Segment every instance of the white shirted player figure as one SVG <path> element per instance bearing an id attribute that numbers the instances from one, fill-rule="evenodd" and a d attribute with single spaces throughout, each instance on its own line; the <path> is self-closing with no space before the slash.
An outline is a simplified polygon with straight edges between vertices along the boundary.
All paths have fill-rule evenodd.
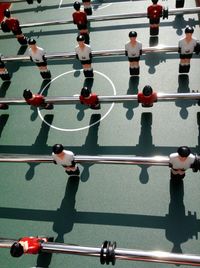
<path id="1" fill-rule="evenodd" d="M 134 75 L 139 75 L 140 71 L 139 63 L 140 57 L 142 54 L 142 43 L 136 40 L 137 36 L 137 32 L 133 31 L 131 31 L 130 33 L 129 31 L 129 35 L 130 41 L 129 42 L 125 44 L 125 55 L 128 56 L 129 64 L 129 71 L 131 76 Z"/>
<path id="2" fill-rule="evenodd" d="M 40 73 L 43 79 L 49 79 L 51 78 L 51 74 L 47 67 L 47 61 L 45 57 L 45 52 L 43 48 L 37 46 L 36 41 L 35 39 L 29 39 L 28 42 L 29 48 L 28 53 L 30 57 L 31 61 L 33 61 L 38 67 L 40 71 Z"/>
<path id="3" fill-rule="evenodd" d="M 74 160 L 74 154 L 73 152 L 68 150 L 64 150 L 64 148 L 62 144 L 55 144 L 52 149 L 52 155 L 54 163 L 60 165 L 64 167 L 65 171 L 68 175 L 74 175 L 78 176 L 80 173 L 79 169 Z"/>
<path id="4" fill-rule="evenodd" d="M 92 61 L 92 53 L 91 48 L 89 45 L 85 44 L 85 37 L 82 35 L 78 35 L 77 40 L 78 44 L 79 45 L 75 47 L 76 58 L 80 61 L 83 67 L 84 76 L 87 78 L 93 78 L 94 75 L 93 70 L 91 65 Z"/>
<path id="5" fill-rule="evenodd" d="M 188 73 L 190 69 L 190 61 L 193 55 L 193 52 L 195 52 L 197 45 L 197 41 L 196 39 L 192 37 L 192 35 L 194 31 L 193 27 L 187 26 L 185 29 L 185 37 L 179 40 L 178 47 L 178 51 L 180 54 L 180 60 L 179 69 L 179 73 Z"/>
<path id="6" fill-rule="evenodd" d="M 185 171 L 190 168 L 193 168 L 193 165 L 195 161 L 195 155 L 191 153 L 190 149 L 186 146 L 183 146 L 179 147 L 176 153 L 174 153 L 170 154 L 169 159 L 169 165 L 171 168 L 171 179 L 175 180 L 179 180 L 184 178 L 185 176 Z"/>

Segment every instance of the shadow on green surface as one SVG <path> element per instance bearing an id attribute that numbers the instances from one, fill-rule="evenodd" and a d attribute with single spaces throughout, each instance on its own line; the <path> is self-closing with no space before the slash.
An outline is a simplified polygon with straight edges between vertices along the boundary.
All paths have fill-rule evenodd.
<path id="1" fill-rule="evenodd" d="M 49 126 L 43 121 L 41 126 L 40 131 L 36 139 L 34 144 L 31 146 L 34 153 L 41 154 L 42 154 L 48 150 L 47 142 L 48 138 L 49 130 L 50 130 L 50 126 Z M 30 167 L 29 168 L 26 174 L 26 180 L 30 180 L 34 177 L 35 167 L 41 163 L 28 163 Z M 52 124 L 54 116 L 55 115 L 50 114 L 49 115 L 45 115 L 44 120 L 48 122 L 50 124 Z"/>
<path id="2" fill-rule="evenodd" d="M 75 204 L 76 202 L 76 194 L 78 190 L 79 182 L 79 177 L 75 176 L 71 176 L 68 180 L 64 197 L 61 203 L 61 205 L 59 209 L 58 208 L 56 212 L 56 216 L 54 219 L 53 229 L 58 235 L 56 239 L 55 238 L 55 242 L 60 242 L 60 243 L 64 242 L 64 236 L 67 232 L 68 233 L 72 231 L 76 216 Z"/>
<path id="3" fill-rule="evenodd" d="M 137 95 L 138 93 L 139 77 L 140 76 L 133 76 L 129 78 L 129 84 L 127 92 L 127 95 Z M 123 107 L 127 109 L 126 116 L 127 119 L 130 120 L 133 118 L 134 114 L 134 108 L 138 107 L 139 105 L 137 101 L 132 101 L 134 102 L 125 102 L 123 103 Z M 127 68 L 128 70 L 128 65 Z"/>
<path id="4" fill-rule="evenodd" d="M 6 124 L 9 117 L 9 115 L 7 114 L 3 114 L 1 115 L 0 116 L 0 137 L 1 137 L 3 130 Z"/>
<path id="5" fill-rule="evenodd" d="M 176 106 L 181 108 L 179 113 L 182 119 L 187 119 L 188 115 L 188 110 L 186 109 L 192 106 L 197 104 L 197 101 L 195 100 L 186 100 L 184 101 L 180 100 L 176 100 L 175 103 Z M 189 76 L 186 74 L 180 74 L 178 77 L 178 86 L 177 93 L 190 93 L 189 82 Z"/>
<path id="6" fill-rule="evenodd" d="M 173 244 L 172 252 L 182 252 L 181 248 L 181 244 L 186 242 L 190 239 L 193 239 L 193 236 L 197 237 L 200 230 L 200 219 L 197 219 L 196 212 L 192 215 L 191 211 L 188 211 L 188 215 L 186 215 L 183 201 L 183 184 L 175 187 L 170 184 L 170 192 L 171 198 L 169 206 L 169 212 L 164 216 L 157 216 L 134 214 L 91 212 L 80 212 L 75 210 L 75 198 L 78 188 L 79 182 L 79 178 L 70 178 L 68 181 L 64 198 L 59 209 L 55 211 L 51 210 L 42 210 L 18 208 L 14 208 L 0 207 L 0 218 L 5 219 L 11 219 L 27 221 L 29 220 L 34 221 L 53 222 L 53 229 L 58 235 L 55 242 L 64 242 L 64 235 L 72 230 L 75 223 L 82 224 L 117 226 L 140 228 L 147 228 L 152 229 L 165 230 L 166 234 L 166 239 Z"/>

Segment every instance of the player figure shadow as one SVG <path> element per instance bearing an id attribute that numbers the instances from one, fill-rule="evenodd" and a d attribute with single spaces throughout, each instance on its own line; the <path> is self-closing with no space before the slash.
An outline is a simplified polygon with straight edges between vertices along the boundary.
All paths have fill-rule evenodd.
<path id="1" fill-rule="evenodd" d="M 75 71 L 74 73 L 74 77 L 79 77 L 81 75 L 81 71 L 80 70 L 82 69 L 82 65 L 80 61 L 78 59 L 74 59 L 73 64 L 73 66 L 72 66 Z"/>
<path id="2" fill-rule="evenodd" d="M 84 118 L 85 112 L 83 112 L 87 109 L 91 109 L 86 105 L 84 105 L 80 103 L 77 103 L 75 107 L 78 111 L 79 109 L 79 111 L 77 115 L 77 116 L 78 121 L 80 121 Z M 90 93 L 92 92 L 93 82 L 94 84 L 94 79 L 92 78 L 86 78 L 84 81 L 83 87 L 87 87 L 89 89 Z M 81 89 L 80 90 L 81 92 Z"/>
<path id="3" fill-rule="evenodd" d="M 11 82 L 12 81 L 4 81 L 1 86 L 0 89 L 0 98 L 4 98 L 6 95 L 6 93 L 10 86 Z"/>
<path id="4" fill-rule="evenodd" d="M 70 176 L 68 180 L 66 187 L 65 194 L 60 206 L 60 208 L 58 208 L 56 213 L 56 217 L 53 224 L 53 231 L 57 233 L 57 237 L 55 240 L 55 242 L 63 243 L 64 241 L 64 235 L 67 233 L 71 232 L 73 228 L 74 222 L 76 222 L 77 216 L 77 212 L 75 208 L 76 198 L 76 194 L 78 190 L 79 182 L 79 177 L 77 176 Z"/>
<path id="5" fill-rule="evenodd" d="M 192 26 L 190 27 L 195 27 L 196 23 L 195 19 L 193 18 L 189 18 L 187 22 L 184 18 L 184 15 L 183 14 L 179 14 L 174 17 L 174 21 L 172 22 L 172 26 L 175 30 L 176 28 L 176 34 L 180 36 L 184 33 L 183 29 L 185 29 L 187 25 Z"/>
<path id="6" fill-rule="evenodd" d="M 136 145 L 137 151 L 142 152 L 142 156 L 150 156 L 154 150 L 155 146 L 152 143 L 153 140 L 151 131 L 152 127 L 152 113 L 148 112 L 146 113 L 142 113 L 141 116 L 141 129 L 140 133 L 139 140 L 138 144 Z M 149 175 L 147 170 L 149 167 L 149 165 L 138 165 L 141 167 L 141 171 L 139 177 L 140 181 L 142 184 L 146 184 L 149 180 Z"/>
<path id="7" fill-rule="evenodd" d="M 131 76 L 129 79 L 129 86 L 127 91 L 127 95 L 137 95 L 138 93 L 139 77 L 140 76 Z M 132 102 L 130 101 L 124 102 L 123 107 L 127 109 L 126 116 L 127 119 L 130 120 L 133 118 L 134 114 L 134 108 L 138 107 L 139 106 L 138 102 L 133 100 Z"/>
<path id="8" fill-rule="evenodd" d="M 54 254 L 50 253 L 45 253 L 41 252 L 43 253 L 38 254 L 36 267 L 41 268 L 49 268 L 50 262 L 51 264 L 52 255 Z"/>
<path id="9" fill-rule="evenodd" d="M 190 211 L 188 211 L 188 215 L 185 215 L 185 208 L 183 200 L 184 198 L 184 185 L 183 181 L 175 182 L 174 183 L 171 179 L 170 182 L 170 198 L 169 211 L 167 215 L 166 216 L 166 237 L 169 241 L 173 243 L 172 253 L 182 253 L 181 244 L 186 242 L 194 236 L 196 236 L 197 240 L 198 228 L 197 220 L 196 216 L 196 212 L 195 211 L 193 216 Z"/>
<path id="10" fill-rule="evenodd" d="M 1 114 L 0 117 L 0 137 L 1 137 L 3 130 L 8 120 L 9 116 L 8 114 Z"/>
<path id="11" fill-rule="evenodd" d="M 148 69 L 149 74 L 153 74 L 157 71 L 156 70 L 155 66 L 159 65 L 162 62 L 166 62 L 167 55 L 165 54 L 167 53 L 160 52 L 152 53 L 150 52 L 148 53 L 143 56 L 145 61 L 145 63 L 148 67 L 149 65 L 149 71 Z"/>
<path id="12" fill-rule="evenodd" d="M 42 95 L 46 97 L 48 93 L 48 91 L 51 85 L 51 82 L 48 80 L 43 80 L 42 85 L 41 83 L 40 89 L 38 93 L 39 94 L 41 94 L 42 91 Z M 37 119 L 38 115 L 38 110 L 37 110 L 38 108 L 34 106 L 31 105 L 30 108 L 33 112 L 31 115 L 30 119 L 32 120 L 30 121 L 35 121 Z M 45 89 L 45 90 L 42 89 L 46 88 Z M 34 91 L 33 93 L 35 93 Z"/>
<path id="13" fill-rule="evenodd" d="M 100 124 L 101 116 L 100 114 L 93 114 L 91 117 L 89 125 L 93 124 L 98 121 L 98 123 L 93 126 L 89 128 L 88 134 L 85 141 L 84 145 L 82 147 L 81 153 L 84 154 L 92 155 L 96 155 L 97 149 L 99 148 L 98 143 L 98 132 Z M 82 182 L 86 182 L 89 178 L 90 174 L 89 172 L 89 168 L 94 164 L 92 163 L 85 163 L 81 164 L 83 166 L 83 170 L 81 174 L 81 180 Z"/>
<path id="14" fill-rule="evenodd" d="M 179 113 L 182 119 L 187 119 L 188 115 L 188 111 L 187 108 L 193 106 L 191 105 L 195 105 L 197 102 L 198 101 L 190 100 L 179 100 L 181 99 L 177 100 L 176 99 L 175 104 L 176 106 L 181 108 Z M 188 93 L 190 92 L 189 83 L 189 76 L 185 74 L 178 76 L 178 86 L 177 93 Z"/>
<path id="15" fill-rule="evenodd" d="M 49 154 L 49 148 L 47 144 L 49 129 L 50 131 L 50 126 L 48 125 L 43 121 L 41 126 L 40 131 L 36 139 L 34 144 L 32 144 L 31 148 L 31 152 L 28 153 L 35 154 L 45 154 L 45 153 Z M 31 180 L 34 176 L 35 171 L 35 167 L 41 163 L 27 163 L 29 164 L 29 168 L 25 176 L 26 180 Z M 44 120 L 50 124 L 50 125 L 52 124 L 54 115 L 50 114 L 48 114 L 44 116 Z"/>

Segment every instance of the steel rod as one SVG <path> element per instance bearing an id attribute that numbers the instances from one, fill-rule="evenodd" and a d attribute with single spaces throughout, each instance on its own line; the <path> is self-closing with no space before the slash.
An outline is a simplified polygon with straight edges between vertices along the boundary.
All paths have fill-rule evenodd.
<path id="1" fill-rule="evenodd" d="M 178 47 L 176 46 L 171 46 L 157 45 L 159 46 L 151 47 L 147 47 L 142 50 L 144 55 L 145 54 L 155 52 L 155 53 L 164 52 L 177 52 L 178 54 Z M 97 57 L 116 56 L 124 56 L 125 58 L 125 50 L 123 49 L 110 49 L 112 50 L 108 50 L 92 51 L 92 52 L 93 57 Z M 54 53 L 50 53 L 45 55 L 45 56 L 48 60 L 55 59 L 67 59 L 75 59 L 75 52 L 56 52 Z M 18 56 L 7 56 L 9 57 L 2 56 L 1 60 L 5 62 L 22 61 L 30 61 L 30 57 L 26 55 L 22 56 L 20 55 Z"/>
<path id="2" fill-rule="evenodd" d="M 101 21 L 116 20 L 123 19 L 142 18 L 147 17 L 147 13 L 145 12 L 137 12 L 135 13 L 128 13 L 116 14 L 104 15 L 92 16 L 88 17 L 88 21 L 91 22 Z M 44 26 L 57 25 L 68 24 L 72 24 L 73 22 L 73 20 L 56 20 L 52 21 L 33 22 L 29 22 L 19 25 L 23 28 L 33 27 Z M 198 7 L 194 8 L 185 8 L 173 9 L 169 10 L 169 16 L 172 15 L 180 15 L 180 14 L 184 15 L 189 14 L 196 14 L 200 13 L 200 8 Z"/>
<path id="3" fill-rule="evenodd" d="M 151 157 L 133 156 L 106 156 L 102 155 L 98 156 L 80 155 L 76 155 L 75 158 L 75 162 L 80 163 L 86 163 L 107 164 L 121 164 L 142 165 L 147 165 L 164 166 L 168 166 L 169 164 L 169 157 L 167 156 L 155 156 Z M 0 162 L 4 162 L 25 163 L 29 162 L 40 163 L 52 163 L 53 161 L 52 156 L 48 155 L 33 155 L 11 154 L 0 154 Z"/>
<path id="4" fill-rule="evenodd" d="M 200 256 L 196 255 L 182 254 L 171 253 L 159 251 L 147 251 L 132 249 L 117 248 L 114 250 L 115 254 L 115 259 L 123 260 L 136 261 L 154 262 L 170 264 L 179 264 L 195 266 L 200 266 Z M 75 254 L 75 255 L 90 256 L 100 257 L 101 248 L 91 247 L 84 247 L 73 245 L 60 244 L 50 243 L 42 243 L 42 252 L 52 253 Z"/>
<path id="5" fill-rule="evenodd" d="M 199 100 L 200 98 L 200 93 L 176 93 L 172 94 L 158 93 L 157 96 L 157 100 L 160 101 L 166 101 L 185 100 Z M 137 95 L 115 95 L 111 96 L 107 95 L 109 96 L 98 96 L 100 103 L 112 103 L 112 102 L 116 103 L 120 103 L 128 101 L 137 101 L 138 99 Z M 45 97 L 45 103 L 60 104 L 73 104 L 80 103 L 79 96 L 78 94 L 77 96 L 57 97 Z M 0 103 L 3 104 L 13 105 L 22 104 L 27 104 L 25 100 L 21 98 L 0 98 Z"/>
<path id="6" fill-rule="evenodd" d="M 200 266 L 200 256 L 198 255 L 186 254 L 172 253 L 160 251 L 147 251 L 134 249 L 116 248 L 113 251 L 114 255 L 113 259 L 125 260 L 134 261 L 138 261 L 153 262 L 171 264 L 187 265 L 194 266 Z M 57 253 L 77 255 L 85 256 L 100 257 L 102 249 L 98 247 L 89 247 L 76 245 L 56 243 L 52 242 L 42 242 L 41 245 L 41 252 L 48 253 Z M 17 240 L 11 240 L 5 239 L 5 241 L 0 239 L 0 248 L 10 248 L 13 242 Z M 106 249 L 103 249 L 104 256 L 107 254 Z"/>

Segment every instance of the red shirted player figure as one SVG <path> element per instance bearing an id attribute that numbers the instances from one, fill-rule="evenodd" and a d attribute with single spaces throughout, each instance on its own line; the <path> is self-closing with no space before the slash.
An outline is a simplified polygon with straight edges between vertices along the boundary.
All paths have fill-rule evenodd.
<path id="1" fill-rule="evenodd" d="M 82 105 L 83 104 L 88 106 L 92 109 L 99 109 L 101 108 L 100 105 L 98 97 L 96 93 L 90 93 L 89 89 L 87 87 L 83 87 L 81 91 L 81 94 L 79 98 Z"/>
<path id="2" fill-rule="evenodd" d="M 89 44 L 90 40 L 89 39 L 88 25 L 87 14 L 84 12 L 80 10 L 81 6 L 80 2 L 76 1 L 73 6 L 76 11 L 72 14 L 74 24 L 76 24 L 79 31 L 79 34 L 83 35 L 85 38 L 85 43 L 88 44 Z"/>
<path id="3" fill-rule="evenodd" d="M 23 255 L 24 254 L 39 254 L 41 249 L 42 249 L 41 244 L 44 242 L 52 242 L 53 240 L 53 238 L 35 237 L 24 237 L 20 239 L 11 246 L 10 251 L 11 256 L 15 257 L 19 257 Z"/>
<path id="4" fill-rule="evenodd" d="M 5 32 L 12 31 L 15 36 L 20 44 L 26 46 L 27 44 L 27 39 L 22 32 L 21 29 L 19 22 L 19 20 L 11 16 L 11 13 L 9 9 L 5 9 L 7 10 L 4 10 L 4 15 L 5 17 L 1 24 L 2 30 Z"/>
<path id="5" fill-rule="evenodd" d="M 145 107 L 152 107 L 154 102 L 158 101 L 157 100 L 157 93 L 153 91 L 151 86 L 148 85 L 143 88 L 143 91 L 138 93 L 138 103 L 142 103 L 142 106 Z"/>
<path id="6" fill-rule="evenodd" d="M 150 26 L 150 35 L 158 35 L 159 31 L 160 16 L 161 17 L 162 17 L 163 11 L 163 6 L 158 4 L 157 5 L 158 0 L 152 0 L 153 5 L 148 6 L 147 11 L 147 17 L 149 18 Z"/>
<path id="7" fill-rule="evenodd" d="M 28 104 L 36 107 L 40 107 L 48 110 L 52 110 L 54 108 L 53 105 L 54 104 L 46 103 L 45 104 L 45 99 L 43 95 L 39 94 L 31 94 L 33 93 L 29 90 L 25 89 L 23 93 L 23 96 L 27 103 Z"/>

